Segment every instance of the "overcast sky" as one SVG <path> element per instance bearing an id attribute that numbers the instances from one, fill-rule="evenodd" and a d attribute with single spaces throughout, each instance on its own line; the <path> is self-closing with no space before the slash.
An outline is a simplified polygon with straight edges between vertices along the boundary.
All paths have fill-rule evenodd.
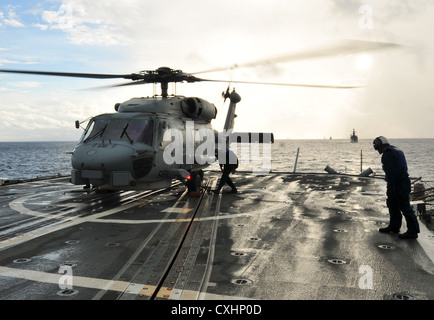
<path id="1" fill-rule="evenodd" d="M 322 89 L 239 84 L 231 84 L 243 98 L 237 107 L 236 130 L 273 132 L 277 138 L 304 139 L 320 139 L 324 138 L 347 139 L 354 127 L 361 139 L 383 135 L 390 138 L 434 138 L 434 53 L 434 2 L 429 0 L 370 0 L 269 0 L 265 1 L 251 0 L 108 0 L 100 1 L 78 0 L 0 1 L 0 68 L 95 73 L 131 73 L 166 66 L 186 72 L 194 72 L 294 53 L 339 43 L 340 39 L 358 39 L 402 44 L 398 49 L 394 49 L 281 63 L 199 75 L 209 79 L 337 85 L 364 85 L 357 89 Z M 153 95 L 153 85 L 136 86 L 103 90 L 82 90 L 122 82 L 118 80 L 99 80 L 4 74 L 0 76 L 0 141 L 77 140 L 83 131 L 74 128 L 74 120 L 85 120 L 90 116 L 114 111 L 113 106 L 132 97 Z M 177 84 L 177 94 L 201 97 L 215 104 L 219 111 L 214 127 L 222 130 L 227 107 L 220 96 L 229 84 L 221 83 Z"/>

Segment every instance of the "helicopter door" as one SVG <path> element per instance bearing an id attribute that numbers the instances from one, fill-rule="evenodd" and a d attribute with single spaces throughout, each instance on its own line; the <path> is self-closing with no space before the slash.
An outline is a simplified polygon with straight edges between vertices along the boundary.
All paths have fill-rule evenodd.
<path id="1" fill-rule="evenodd" d="M 162 150 L 167 146 L 168 142 L 164 141 L 164 135 L 167 129 L 168 129 L 168 125 L 166 120 L 160 120 L 158 124 L 158 130 L 156 139 L 157 145 L 160 150 Z"/>

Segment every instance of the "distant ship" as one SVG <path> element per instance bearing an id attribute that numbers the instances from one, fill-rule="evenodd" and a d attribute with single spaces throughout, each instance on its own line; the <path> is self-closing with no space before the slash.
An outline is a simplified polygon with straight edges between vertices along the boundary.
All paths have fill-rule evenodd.
<path id="1" fill-rule="evenodd" d="M 353 129 L 353 131 L 351 135 L 350 136 L 350 141 L 353 143 L 357 143 L 358 141 L 358 137 L 355 133 L 355 129 Z"/>

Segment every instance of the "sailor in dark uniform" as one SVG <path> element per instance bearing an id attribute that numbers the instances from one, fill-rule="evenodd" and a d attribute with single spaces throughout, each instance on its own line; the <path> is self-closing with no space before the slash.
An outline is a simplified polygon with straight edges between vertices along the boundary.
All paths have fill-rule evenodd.
<path id="1" fill-rule="evenodd" d="M 229 176 L 230 174 L 235 172 L 238 167 L 238 159 L 234 152 L 228 148 L 224 150 L 215 150 L 215 156 L 219 161 L 220 168 L 223 172 L 220 181 L 216 190 L 214 190 L 214 193 L 218 194 L 224 185 L 227 184 L 233 189 L 229 193 L 237 193 L 237 189 Z"/>
<path id="2" fill-rule="evenodd" d="M 405 217 L 408 231 L 399 235 L 399 239 L 416 239 L 420 231 L 417 218 L 410 204 L 410 199 L 409 194 L 411 190 L 411 183 L 409 178 L 407 164 L 405 156 L 403 152 L 394 146 L 390 145 L 386 137 L 380 136 L 373 141 L 374 147 L 382 156 L 381 160 L 383 165 L 383 169 L 385 173 L 385 177 L 387 184 L 387 199 L 386 201 L 390 216 L 390 221 L 388 226 L 378 231 L 385 233 L 399 233 L 402 221 L 402 214 Z"/>

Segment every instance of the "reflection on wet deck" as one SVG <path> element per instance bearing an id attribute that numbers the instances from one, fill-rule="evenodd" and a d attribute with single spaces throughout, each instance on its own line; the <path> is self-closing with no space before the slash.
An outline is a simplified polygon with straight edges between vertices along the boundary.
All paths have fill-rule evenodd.
<path id="1" fill-rule="evenodd" d="M 199 197 L 189 196 L 182 184 L 176 184 L 166 190 L 102 193 L 86 192 L 62 178 L 1 187 L 0 200 L 0 299 L 160 299 L 179 300 L 248 299 L 271 300 L 304 299 L 433 299 L 434 293 L 433 234 L 423 227 L 418 240 L 404 241 L 393 235 L 379 234 L 378 229 L 388 222 L 384 192 L 374 179 L 340 175 L 271 173 L 265 176 L 237 173 L 234 178 L 240 193 L 233 195 L 208 192 L 209 188 L 215 187 L 219 175 L 208 171 L 206 188 Z"/>

